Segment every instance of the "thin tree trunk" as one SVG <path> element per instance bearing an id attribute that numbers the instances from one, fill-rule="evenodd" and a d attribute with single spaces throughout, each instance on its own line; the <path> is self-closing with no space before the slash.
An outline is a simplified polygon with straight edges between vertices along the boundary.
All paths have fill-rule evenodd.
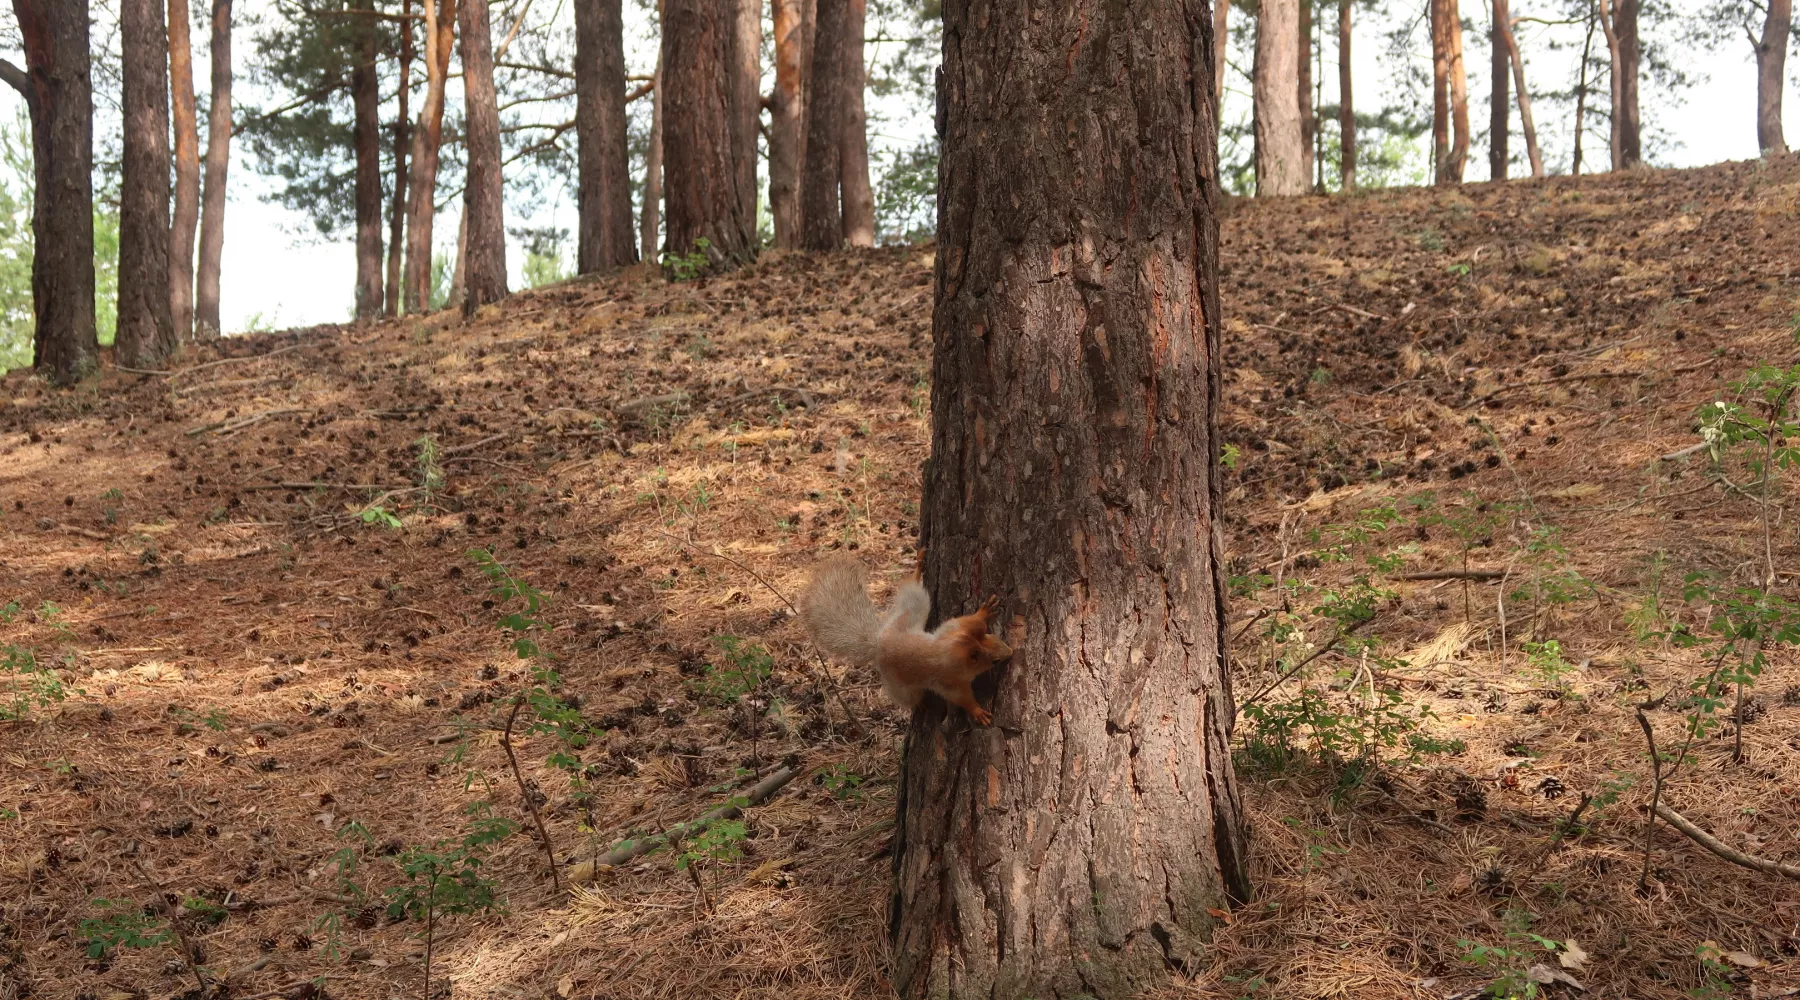
<path id="1" fill-rule="evenodd" d="M 1256 194 L 1260 197 L 1304 194 L 1309 176 L 1304 161 L 1300 107 L 1295 82 L 1299 74 L 1297 49 L 1300 0 L 1263 0 L 1257 20 L 1254 80 L 1256 167 Z"/>
<path id="2" fill-rule="evenodd" d="M 1511 68 L 1508 47 L 1506 43 L 1507 23 L 1510 18 L 1507 0 L 1492 0 L 1492 21 L 1490 31 L 1491 69 L 1490 108 L 1490 179 L 1495 180 L 1506 180 L 1509 168 L 1510 97 L 1509 90 Z"/>
<path id="3" fill-rule="evenodd" d="M 804 80 L 811 55 L 806 42 L 816 0 L 771 0 L 775 68 L 775 80 L 770 102 L 769 179 L 770 205 L 776 248 L 799 249 L 801 225 L 800 178 L 805 156 L 806 125 Z"/>
<path id="4" fill-rule="evenodd" d="M 1615 30 L 1618 37 L 1618 67 L 1615 72 L 1618 79 L 1618 99 L 1612 116 L 1618 127 L 1617 156 L 1619 169 L 1632 169 L 1642 165 L 1639 82 L 1641 58 L 1641 43 L 1639 31 L 1640 0 L 1617 0 Z"/>
<path id="5" fill-rule="evenodd" d="M 741 213 L 748 221 L 753 253 L 757 234 L 759 190 L 758 166 L 761 107 L 761 0 L 732 0 L 735 22 L 732 53 L 732 72 L 729 84 L 732 160 L 736 170 L 735 185 L 742 204 Z"/>
<path id="6" fill-rule="evenodd" d="M 377 68 L 377 39 L 373 17 L 363 17 L 355 24 L 359 37 L 356 59 L 351 72 L 351 88 L 354 113 L 353 144 L 355 155 L 356 278 L 354 306 L 357 319 L 370 319 L 379 315 L 383 306 L 383 197 L 380 156 L 381 133 L 379 80 Z M 361 10 L 374 13 L 373 0 L 362 0 Z"/>
<path id="7" fill-rule="evenodd" d="M 875 234 L 874 201 L 870 177 L 865 94 L 867 79 L 864 59 L 866 10 L 867 0 L 848 0 L 846 5 L 842 135 L 843 146 L 840 161 L 840 185 L 842 204 L 842 235 L 845 243 L 854 247 L 872 247 Z"/>
<path id="8" fill-rule="evenodd" d="M 463 312 L 471 317 L 479 307 L 503 299 L 508 293 L 505 246 L 504 189 L 501 162 L 501 140 L 488 0 L 462 0 L 461 12 L 462 46 L 462 67 L 465 90 L 467 173 L 465 192 L 466 260 Z"/>
<path id="9" fill-rule="evenodd" d="M 1471 133 L 1463 39 L 1458 0 L 1442 0 L 1446 8 L 1446 20 L 1453 134 L 1450 161 L 1451 183 L 1459 184 L 1463 182 L 1471 141 Z"/>
<path id="10" fill-rule="evenodd" d="M 1588 71 L 1590 63 L 1594 28 L 1599 16 L 1599 9 L 1596 5 L 1592 10 L 1588 21 L 1581 61 L 1574 118 L 1574 131 L 1571 176 L 1579 176 L 1583 163 L 1584 116 L 1588 89 Z"/>
<path id="11" fill-rule="evenodd" d="M 715 267 L 730 267 L 753 259 L 755 252 L 754 219 L 746 209 L 755 202 L 743 196 L 741 163 L 735 158 L 738 118 L 734 104 L 738 5 L 709 0 L 668 0 L 664 5 L 662 44 L 662 78 L 667 244 L 671 252 L 688 254 L 702 248 Z"/>
<path id="12" fill-rule="evenodd" d="M 466 209 L 459 213 L 454 255 L 451 267 L 451 279 L 447 293 L 445 305 L 449 308 L 461 309 L 465 300 L 465 290 L 468 238 L 468 215 Z"/>
<path id="13" fill-rule="evenodd" d="M 121 0 L 119 8 L 121 38 L 123 141 L 121 173 L 119 287 L 116 356 L 120 365 L 157 369 L 177 348 L 168 291 L 170 268 L 170 148 L 166 30 L 162 0 Z"/>
<path id="14" fill-rule="evenodd" d="M 430 302 L 436 184 L 444 113 L 446 82 L 456 22 L 457 0 L 424 0 L 427 86 L 425 98 L 413 136 L 409 181 L 404 292 L 407 312 L 426 312 Z"/>
<path id="15" fill-rule="evenodd" d="M 659 260 L 658 254 L 663 188 L 664 115 L 663 108 L 663 70 L 660 52 L 653 80 L 652 105 L 652 123 L 646 155 L 642 210 L 640 216 L 640 252 L 642 260 L 652 262 Z"/>
<path id="16" fill-rule="evenodd" d="M 575 5 L 577 52 L 575 64 L 577 99 L 578 161 L 578 273 L 586 273 L 630 265 L 638 259 L 632 212 L 627 142 L 622 0 L 581 0 Z"/>
<path id="17" fill-rule="evenodd" d="M 890 910 L 895 985 L 901 998 L 1130 997 L 1167 984 L 1171 970 L 1202 971 L 1212 954 L 1206 943 L 1232 899 L 1246 899 L 1245 836 L 1227 739 L 1233 714 L 1223 635 L 1224 595 L 1217 529 L 1219 372 L 1216 122 L 1204 75 L 1190 73 L 1208 9 L 1203 0 L 1154 0 L 1126 5 L 1097 0 L 949 0 L 945 4 L 944 134 L 932 380 L 933 442 L 924 490 L 925 581 L 945 617 L 997 593 L 1005 613 L 994 623 L 1016 655 L 979 681 L 978 698 L 995 706 L 994 727 L 977 729 L 932 696 L 914 710 L 903 753 Z"/>
<path id="18" fill-rule="evenodd" d="M 801 188 L 803 245 L 809 250 L 832 250 L 842 245 L 843 231 L 839 192 L 843 174 L 843 136 L 847 114 L 846 31 L 850 0 L 817 0 L 814 27 L 811 41 L 812 63 L 807 83 L 805 160 Z"/>
<path id="19" fill-rule="evenodd" d="M 210 67 L 211 87 L 196 284 L 196 338 L 203 339 L 218 337 L 222 329 L 220 314 L 220 284 L 232 118 L 231 99 L 233 79 L 231 44 L 232 0 L 213 0 L 211 12 Z"/>
<path id="20" fill-rule="evenodd" d="M 1352 0 L 1338 0 L 1338 65 L 1340 96 L 1340 184 L 1343 191 L 1352 191 L 1357 185 L 1357 153 L 1352 81 L 1353 75 L 1352 50 Z"/>
<path id="21" fill-rule="evenodd" d="M 406 230 L 407 184 L 408 177 L 407 154 L 410 128 L 411 64 L 414 56 L 413 25 L 411 14 L 411 0 L 402 0 L 402 21 L 399 27 L 399 48 L 397 110 L 393 128 L 393 148 L 394 174 L 386 264 L 385 313 L 391 317 L 399 315 L 401 310 L 403 248 Z"/>
<path id="22" fill-rule="evenodd" d="M 33 236 L 34 368 L 54 384 L 68 387 L 95 371 L 98 355 L 95 309 L 92 173 L 93 154 L 92 99 L 87 0 L 12 0 L 27 66 L 22 75 L 10 66 L 6 79 L 22 92 L 32 117 L 34 162 Z"/>
<path id="23" fill-rule="evenodd" d="M 1214 92 L 1219 102 L 1217 106 L 1222 107 L 1225 72 L 1226 74 L 1229 33 L 1228 28 L 1230 0 L 1217 0 L 1213 14 L 1214 38 Z"/>
<path id="24" fill-rule="evenodd" d="M 189 0 L 167 0 L 168 40 L 175 180 L 170 252 L 169 282 L 173 330 L 179 342 L 192 339 L 194 323 L 194 263 L 196 232 L 200 209 L 200 170 L 196 100 L 194 87 Z"/>
<path id="25" fill-rule="evenodd" d="M 1525 141 L 1533 178 L 1541 179 L 1546 176 L 1531 108 L 1529 91 L 1526 85 L 1522 57 L 1509 15 L 1502 27 L 1512 69 L 1514 86 L 1520 111 L 1521 129 Z"/>
<path id="26" fill-rule="evenodd" d="M 1313 40 L 1313 0 L 1298 0 L 1297 61 L 1297 99 L 1300 115 L 1302 172 L 1310 186 L 1314 173 L 1316 120 L 1313 104 L 1313 74 L 1312 70 Z"/>
<path id="27" fill-rule="evenodd" d="M 1609 59 L 1610 112 L 1609 139 L 1611 170 L 1620 170 L 1623 166 L 1623 145 L 1621 136 L 1623 65 L 1620 40 L 1611 6 L 1607 0 L 1598 0 L 1598 18 L 1606 40 Z"/>
<path id="28" fill-rule="evenodd" d="M 1770 0 L 1761 38 L 1755 45 L 1758 78 L 1757 93 L 1757 133 L 1759 146 L 1764 156 L 1774 156 L 1788 152 L 1782 121 L 1783 92 L 1785 84 L 1785 61 L 1791 27 L 1792 0 Z"/>

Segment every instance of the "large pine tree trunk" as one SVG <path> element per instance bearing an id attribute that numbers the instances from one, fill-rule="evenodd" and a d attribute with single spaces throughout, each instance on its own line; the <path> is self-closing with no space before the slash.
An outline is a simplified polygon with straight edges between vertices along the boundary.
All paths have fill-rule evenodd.
<path id="1" fill-rule="evenodd" d="M 1313 184 L 1314 174 L 1316 121 L 1313 105 L 1312 39 L 1313 27 L 1313 0 L 1298 0 L 1297 59 L 1298 81 L 1297 94 L 1301 126 L 1302 172 L 1309 186 Z"/>
<path id="2" fill-rule="evenodd" d="M 1466 70 L 1464 64 L 1458 0 L 1429 0 L 1433 57 L 1433 146 L 1436 184 L 1461 184 L 1469 146 Z"/>
<path id="3" fill-rule="evenodd" d="M 505 297 L 508 290 L 505 258 L 504 191 L 501 163 L 501 141 L 488 0 L 462 0 L 461 14 L 462 43 L 462 68 L 465 90 L 467 169 L 465 196 L 466 249 L 458 258 L 466 261 L 462 304 L 465 315 L 472 315 L 480 307 Z"/>
<path id="4" fill-rule="evenodd" d="M 672 253 L 693 253 L 705 239 L 705 253 L 715 266 L 728 267 L 751 260 L 755 252 L 754 217 L 746 208 L 755 202 L 742 191 L 744 173 L 736 157 L 737 111 L 734 103 L 738 4 L 711 0 L 666 0 L 663 17 L 661 86 L 667 246 Z"/>
<path id="5" fill-rule="evenodd" d="M 356 284 L 354 306 L 357 319 L 369 319 L 380 315 L 383 305 L 383 191 L 380 155 L 381 134 L 377 39 L 373 16 L 358 20 L 359 44 L 351 74 L 352 101 L 354 110 L 353 141 L 355 156 Z M 360 9 L 374 13 L 373 0 L 363 0 Z"/>
<path id="6" fill-rule="evenodd" d="M 1613 114 L 1616 131 L 1615 154 L 1615 169 L 1630 169 L 1640 166 L 1642 162 L 1639 102 L 1639 82 L 1641 58 L 1641 44 L 1639 32 L 1639 18 L 1640 0 L 1616 0 L 1617 63 L 1615 70 L 1617 97 Z"/>
<path id="7" fill-rule="evenodd" d="M 217 337 L 221 331 L 220 304 L 220 283 L 230 143 L 232 128 L 231 98 L 233 78 L 231 51 L 232 0 L 213 0 L 211 13 L 210 64 L 211 87 L 196 285 L 196 335 L 201 338 Z"/>
<path id="8" fill-rule="evenodd" d="M 786 249 L 800 248 L 801 213 L 800 186 L 806 138 L 805 79 L 811 53 L 807 41 L 817 0 L 772 0 L 771 6 L 775 64 L 769 140 L 769 188 L 775 247 Z"/>
<path id="9" fill-rule="evenodd" d="M 1467 87 L 1467 78 L 1459 4 L 1459 0 L 1442 0 L 1446 11 L 1446 24 L 1453 136 L 1450 154 L 1449 177 L 1451 183 L 1459 184 L 1463 182 L 1471 141 L 1471 134 Z"/>
<path id="10" fill-rule="evenodd" d="M 1308 180 L 1303 157 L 1301 117 L 1297 96 L 1299 0 L 1262 0 L 1256 28 L 1256 46 L 1253 88 L 1257 196 L 1304 194 Z"/>
<path id="11" fill-rule="evenodd" d="M 456 24 L 456 0 L 424 0 L 427 88 L 418 123 L 413 130 L 408 199 L 404 292 L 407 312 L 423 313 L 430 305 L 435 195 L 444 112 L 446 82 Z"/>
<path id="12" fill-rule="evenodd" d="M 644 261 L 657 261 L 662 216 L 663 184 L 664 115 L 663 110 L 663 70 L 659 51 L 657 67 L 653 75 L 652 108 L 652 121 L 645 161 L 645 176 L 643 188 L 643 202 L 640 218 L 640 255 Z"/>
<path id="13" fill-rule="evenodd" d="M 844 75 L 840 168 L 842 235 L 844 242 L 853 247 L 873 247 L 875 234 L 874 201 L 870 177 L 865 98 L 867 79 L 864 56 L 867 0 L 848 0 L 843 36 L 845 49 L 842 67 Z"/>
<path id="14" fill-rule="evenodd" d="M 731 157 L 736 169 L 736 187 L 742 203 L 741 212 L 748 220 L 753 241 L 756 236 L 759 194 L 758 164 L 761 108 L 761 0 L 732 0 L 735 22 L 732 44 L 732 74 L 730 78 Z"/>
<path id="15" fill-rule="evenodd" d="M 13 0 L 26 66 L 25 96 L 32 119 L 36 197 L 33 201 L 33 237 L 34 367 L 54 384 L 68 386 L 90 374 L 97 365 L 92 187 L 93 139 L 88 7 L 86 0 Z"/>
<path id="16" fill-rule="evenodd" d="M 638 259 L 631 198 L 627 144 L 622 0 L 580 0 L 575 7 L 577 52 L 575 64 L 577 100 L 578 166 L 578 236 L 577 269 L 581 274 L 629 265 Z"/>
<path id="17" fill-rule="evenodd" d="M 817 0 L 811 43 L 812 61 L 807 83 L 805 160 L 801 178 L 802 245 L 809 250 L 832 250 L 842 245 L 843 231 L 839 192 L 842 176 L 843 133 L 846 110 L 845 40 L 850 0 Z"/>
<path id="18" fill-rule="evenodd" d="M 402 23 L 398 26 L 399 36 L 397 107 L 392 139 L 394 175 L 386 263 L 385 314 L 391 317 L 400 315 L 401 305 L 403 248 L 406 230 L 407 185 L 408 176 L 407 155 L 410 128 L 411 65 L 414 56 L 413 25 L 411 18 L 411 0 L 402 0 Z"/>
<path id="19" fill-rule="evenodd" d="M 1338 67 L 1340 98 L 1339 104 L 1340 144 L 1340 186 L 1343 191 L 1353 190 L 1357 184 L 1356 162 L 1357 158 L 1356 135 L 1353 95 L 1352 30 L 1352 0 L 1339 0 L 1338 15 Z"/>
<path id="20" fill-rule="evenodd" d="M 1766 157 L 1787 153 L 1782 120 L 1783 91 L 1785 84 L 1785 60 L 1791 28 L 1792 0 L 1769 0 L 1762 36 L 1756 47 L 1757 75 L 1757 134 L 1759 148 Z"/>
<path id="21" fill-rule="evenodd" d="M 188 0 L 167 0 L 168 41 L 175 180 L 170 251 L 169 283 L 173 328 L 178 340 L 192 339 L 194 323 L 194 262 L 196 231 L 200 209 L 200 169 L 197 116 Z"/>
<path id="22" fill-rule="evenodd" d="M 1506 31 L 1509 14 L 1507 0 L 1492 0 L 1490 36 L 1491 72 L 1490 99 L 1490 179 L 1505 180 L 1508 173 L 1509 159 L 1510 109 L 1509 105 L 1510 61 L 1506 38 Z"/>
<path id="23" fill-rule="evenodd" d="M 164 9 L 161 0 L 120 0 L 123 142 L 121 174 L 119 286 L 116 356 L 122 366 L 157 369 L 177 348 L 170 304 L 170 160 L 168 85 Z"/>
<path id="24" fill-rule="evenodd" d="M 1217 0 L 1213 10 L 1214 46 L 1214 88 L 1215 98 L 1222 104 L 1225 74 L 1227 66 L 1227 53 L 1229 37 L 1228 28 L 1230 0 Z"/>
<path id="25" fill-rule="evenodd" d="M 1544 167 L 1532 113 L 1529 92 L 1525 81 L 1522 57 L 1508 12 L 1501 22 L 1519 108 L 1522 134 L 1525 141 L 1533 178 L 1541 179 L 1545 176 Z"/>
<path id="26" fill-rule="evenodd" d="M 1071 1 L 1047 6 L 1024 0 L 949 0 L 945 4 L 944 136 L 934 319 L 932 456 L 924 488 L 925 579 L 942 616 L 968 611 L 988 593 L 1004 600 L 998 628 L 1016 656 L 980 681 L 978 696 L 994 704 L 995 725 L 979 729 L 932 697 L 915 710 L 904 750 L 890 910 L 896 985 L 902 998 L 1127 998 L 1166 980 L 1171 967 L 1199 973 L 1218 910 L 1247 895 L 1244 834 L 1227 741 L 1234 712 L 1225 662 L 1216 425 L 1221 357 L 1217 284 L 1217 112 L 1204 54 L 1212 31 L 1205 0 Z"/>

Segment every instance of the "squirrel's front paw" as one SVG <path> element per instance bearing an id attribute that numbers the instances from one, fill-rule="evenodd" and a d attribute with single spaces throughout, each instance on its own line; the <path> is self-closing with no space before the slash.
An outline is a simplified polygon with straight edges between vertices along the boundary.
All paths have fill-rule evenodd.
<path id="1" fill-rule="evenodd" d="M 981 726 L 989 726 L 992 722 L 992 715 L 989 711 L 978 706 L 969 710 L 969 715 L 974 722 Z"/>

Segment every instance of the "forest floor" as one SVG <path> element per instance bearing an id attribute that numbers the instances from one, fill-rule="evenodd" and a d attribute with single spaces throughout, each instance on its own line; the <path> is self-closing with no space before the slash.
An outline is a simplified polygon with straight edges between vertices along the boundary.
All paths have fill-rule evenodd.
<path id="1" fill-rule="evenodd" d="M 345 997 L 420 996 L 427 921 L 385 914 L 407 871 L 473 853 L 470 897 L 492 884 L 503 908 L 431 920 L 433 973 L 458 997 L 869 997 L 885 995 L 888 841 L 903 715 L 885 705 L 873 678 L 814 658 L 784 600 L 827 551 L 854 550 L 893 581 L 908 569 L 927 437 L 931 248 L 779 255 L 729 277 L 673 284 L 646 270 L 527 291 L 483 313 L 230 339 L 164 375 L 107 374 L 74 392 L 51 392 L 21 371 L 0 381 L 0 709 L 0 809 L 0 997 L 167 997 L 196 989 L 164 931 L 170 915 L 233 995 Z M 1223 225 L 1228 534 L 1237 694 L 1246 700 L 1338 627 L 1310 609 L 1372 585 L 1372 618 L 1263 698 L 1237 725 L 1256 897 L 1232 914 L 1195 979 L 1169 978 L 1169 997 L 1448 997 L 1555 971 L 1601 997 L 1786 996 L 1800 988 L 1800 886 L 1725 862 L 1659 822 L 1643 873 L 1650 760 L 1637 708 L 1671 757 L 1697 721 L 1707 722 L 1660 796 L 1701 828 L 1750 855 L 1800 860 L 1800 673 L 1788 637 L 1685 649 L 1680 637 L 1752 613 L 1728 595 L 1774 570 L 1777 594 L 1792 598 L 1800 545 L 1783 482 L 1758 486 L 1755 441 L 1693 452 L 1702 405 L 1745 398 L 1732 384 L 1761 363 L 1792 365 L 1800 288 L 1800 160 L 1781 163 L 1242 204 Z M 482 547 L 547 596 L 536 637 L 563 677 L 560 693 L 607 731 L 583 751 L 588 801 L 573 800 L 554 733 L 511 739 L 562 861 L 577 861 L 699 815 L 783 766 L 802 775 L 745 815 L 745 838 L 683 871 L 665 850 L 583 876 L 573 895 L 555 892 L 500 736 L 515 694 L 533 682 L 501 624 L 510 611 L 467 552 Z M 1767 666 L 1743 700 L 1694 698 L 1691 681 L 1761 651 Z M 467 844 L 473 802 L 522 827 L 494 845 Z M 733 667 L 756 670 L 761 646 L 774 670 L 743 702 L 730 699 Z M 1711 573 L 1714 595 L 1683 595 L 1689 573 Z M 1405 579 L 1451 570 L 1485 579 Z"/>

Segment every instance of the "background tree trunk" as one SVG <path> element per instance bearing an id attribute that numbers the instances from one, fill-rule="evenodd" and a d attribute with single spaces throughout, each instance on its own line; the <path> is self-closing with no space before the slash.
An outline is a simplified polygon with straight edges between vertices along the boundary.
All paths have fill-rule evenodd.
<path id="1" fill-rule="evenodd" d="M 842 157 L 847 105 L 846 42 L 849 0 L 817 0 L 815 22 L 811 40 L 812 62 L 807 84 L 805 157 L 801 187 L 803 245 L 810 250 L 832 250 L 842 245 L 843 231 L 839 192 L 843 171 Z"/>
<path id="2" fill-rule="evenodd" d="M 737 149 L 737 110 L 734 106 L 738 6 L 711 0 L 667 0 L 664 6 L 662 45 L 663 142 L 667 245 L 672 253 L 693 253 L 701 239 L 707 240 L 706 254 L 715 266 L 730 267 L 754 258 L 754 219 L 746 209 L 755 202 L 740 190 L 744 174 L 734 156 Z"/>
<path id="3" fill-rule="evenodd" d="M 1521 121 L 1521 129 L 1525 141 L 1533 178 L 1541 179 L 1545 176 L 1542 156 L 1538 144 L 1528 89 L 1526 85 L 1521 54 L 1509 15 L 1502 22 L 1504 37 L 1512 70 Z"/>
<path id="4" fill-rule="evenodd" d="M 1353 75 L 1352 48 L 1352 0 L 1338 0 L 1338 67 L 1340 94 L 1340 186 L 1343 191 L 1352 191 L 1357 185 L 1356 162 L 1357 158 L 1356 137 L 1352 81 Z"/>
<path id="5" fill-rule="evenodd" d="M 178 341 L 192 339 L 194 324 L 194 263 L 196 232 L 200 208 L 200 168 L 189 7 L 187 0 L 167 0 L 169 69 L 174 148 L 175 189 L 170 244 L 169 284 L 173 327 Z"/>
<path id="6" fill-rule="evenodd" d="M 817 0 L 771 0 L 775 68 L 775 78 L 770 104 L 771 118 L 769 148 L 770 204 L 776 248 L 795 249 L 801 246 L 800 176 L 805 157 L 806 122 L 805 109 L 805 76 L 810 60 L 810 48 L 806 43 Z"/>
<path id="7" fill-rule="evenodd" d="M 1448 60 L 1453 132 L 1449 169 L 1451 183 L 1460 184 L 1464 178 L 1471 138 L 1467 88 L 1467 72 L 1464 57 L 1463 37 L 1458 0 L 1442 0 L 1446 10 L 1446 26 L 1448 46 Z"/>
<path id="8" fill-rule="evenodd" d="M 92 101 L 88 6 L 85 0 L 13 0 L 28 76 L 27 103 L 32 112 L 35 188 L 33 203 L 34 254 L 32 264 L 34 316 L 34 367 L 54 384 L 69 386 L 92 372 L 97 365 L 92 186 Z"/>
<path id="9" fill-rule="evenodd" d="M 119 8 L 121 33 L 123 142 L 121 179 L 118 323 L 115 353 L 119 364 L 140 368 L 158 368 L 177 348 L 170 306 L 170 149 L 166 32 L 162 0 L 121 0 Z"/>
<path id="10" fill-rule="evenodd" d="M 579 174 L 578 201 L 579 223 L 577 269 L 580 273 L 608 270 L 637 262 L 626 137 L 625 68 L 622 0 L 581 0 L 575 5 L 577 44 L 576 73 Z"/>
<path id="11" fill-rule="evenodd" d="M 406 228 L 407 182 L 407 154 L 410 118 L 411 64 L 414 56 L 413 25 L 411 18 L 411 0 L 402 0 L 402 23 L 398 26 L 399 38 L 397 109 L 393 130 L 394 175 L 386 265 L 386 281 L 384 311 L 390 317 L 400 315 L 401 303 L 403 249 Z"/>
<path id="12" fill-rule="evenodd" d="M 1623 60 L 1621 52 L 1621 42 L 1612 8 L 1607 0 L 1598 0 L 1598 19 L 1605 36 L 1609 57 L 1609 78 L 1611 105 L 1609 140 L 1612 170 L 1623 169 L 1623 143 L 1621 137 L 1623 98 Z M 1580 95 L 1578 95 L 1578 123 L 1580 119 Z"/>
<path id="13" fill-rule="evenodd" d="M 1005 601 L 996 626 L 1017 653 L 977 685 L 995 707 L 995 726 L 976 730 L 933 697 L 915 709 L 904 750 L 890 909 L 896 986 L 902 998 L 1133 996 L 1178 968 L 1201 969 L 1216 910 L 1247 895 L 1244 836 L 1227 741 L 1234 707 L 1225 670 L 1216 429 L 1219 383 L 1216 107 L 1193 53 L 1212 39 L 1204 0 L 1151 0 L 1129 6 L 1089 0 L 1042 6 L 1023 0 L 947 0 L 945 12 L 944 137 L 933 341 L 933 450 L 924 490 L 926 581 L 943 616 L 966 611 L 990 593 Z M 1293 101 L 1292 74 L 1279 89 Z"/>
<path id="14" fill-rule="evenodd" d="M 1256 164 L 1256 194 L 1260 196 L 1304 194 L 1308 179 L 1304 163 L 1300 109 L 1297 98 L 1299 0 L 1263 0 L 1257 21 L 1254 81 Z"/>
<path id="15" fill-rule="evenodd" d="M 733 71 L 729 85 L 732 157 L 737 173 L 735 184 L 742 203 L 741 213 L 748 219 L 754 253 L 757 230 L 759 192 L 758 166 L 761 107 L 761 0 L 732 0 L 735 17 L 735 30 L 733 40 Z"/>
<path id="16" fill-rule="evenodd" d="M 369 319 L 380 315 L 383 305 L 383 190 L 380 159 L 381 127 L 376 24 L 373 17 L 364 17 L 357 20 L 358 48 L 351 74 L 352 101 L 354 110 L 353 143 L 355 158 L 356 272 L 355 313 L 358 319 Z M 373 0 L 364 0 L 360 9 L 374 13 Z"/>
<path id="17" fill-rule="evenodd" d="M 508 293 L 505 257 L 504 186 L 501 165 L 501 143 L 488 0 L 462 0 L 460 14 L 462 35 L 461 50 L 465 97 L 467 172 L 465 192 L 466 250 L 458 259 L 466 259 L 463 310 L 469 316 L 482 306 L 503 299 Z"/>
<path id="18" fill-rule="evenodd" d="M 865 98 L 867 79 L 864 56 L 867 0 L 847 0 L 844 30 L 842 146 L 840 161 L 840 185 L 842 205 L 842 236 L 845 243 L 855 247 L 873 247 L 875 234 L 874 201 L 870 177 Z"/>
<path id="19" fill-rule="evenodd" d="M 222 329 L 220 314 L 220 282 L 232 118 L 231 99 L 233 79 L 231 60 L 231 42 L 232 0 L 213 0 L 211 14 L 210 63 L 211 87 L 196 287 L 196 335 L 200 338 L 218 337 Z"/>
<path id="20" fill-rule="evenodd" d="M 1642 161 L 1639 103 L 1639 81 L 1642 50 L 1639 31 L 1640 0 L 1617 0 L 1615 30 L 1618 37 L 1618 63 L 1615 71 L 1618 81 L 1618 99 L 1612 116 L 1617 124 L 1616 160 L 1618 169 L 1630 169 L 1640 166 Z"/>
<path id="21" fill-rule="evenodd" d="M 1214 82 L 1214 92 L 1218 102 L 1217 106 L 1222 106 L 1225 72 L 1226 74 L 1229 34 L 1228 28 L 1230 0 L 1217 0 L 1213 11 Z"/>
<path id="22" fill-rule="evenodd" d="M 1313 0 L 1298 0 L 1297 61 L 1297 97 L 1301 127 L 1302 172 L 1310 188 L 1314 181 L 1316 120 L 1313 104 L 1312 38 L 1313 32 Z"/>
<path id="23" fill-rule="evenodd" d="M 1457 0 L 1429 0 L 1433 57 L 1433 147 L 1435 183 L 1440 184 L 1461 184 L 1469 145 L 1466 75 L 1462 57 L 1461 31 Z"/>
<path id="24" fill-rule="evenodd" d="M 1783 91 L 1785 84 L 1785 61 L 1791 28 L 1792 0 L 1770 0 L 1760 42 L 1755 46 L 1758 78 L 1757 93 L 1757 133 L 1759 147 L 1766 157 L 1787 153 L 1782 120 Z"/>
<path id="25" fill-rule="evenodd" d="M 1510 18 L 1507 0 L 1492 0 L 1492 19 L 1490 33 L 1491 65 L 1490 118 L 1490 176 L 1492 180 L 1503 180 L 1507 178 L 1509 163 L 1510 109 L 1509 105 L 1510 59 L 1506 42 L 1507 24 Z"/>
<path id="26" fill-rule="evenodd" d="M 457 15 L 456 0 L 423 0 L 425 22 L 427 89 L 417 126 L 413 130 L 409 186 L 404 292 L 407 312 L 424 312 L 430 304 L 436 181 L 442 133 L 446 82 Z"/>
<path id="27" fill-rule="evenodd" d="M 1588 70 L 1590 61 L 1594 27 L 1599 17 L 1599 8 L 1595 7 L 1588 21 L 1580 67 L 1575 106 L 1571 176 L 1580 176 L 1583 160 L 1584 113 L 1588 89 Z"/>
<path id="28" fill-rule="evenodd" d="M 652 122 L 645 162 L 645 178 L 643 190 L 643 203 L 640 218 L 640 251 L 643 261 L 654 262 L 660 258 L 658 254 L 663 188 L 663 144 L 664 123 L 663 100 L 663 72 L 660 53 L 654 74 L 652 97 Z"/>

